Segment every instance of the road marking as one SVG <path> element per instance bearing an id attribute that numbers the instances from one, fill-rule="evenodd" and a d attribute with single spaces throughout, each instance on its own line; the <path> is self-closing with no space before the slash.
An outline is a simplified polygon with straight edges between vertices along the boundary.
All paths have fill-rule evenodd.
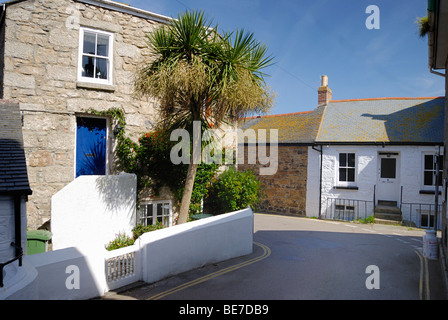
<path id="1" fill-rule="evenodd" d="M 428 262 L 427 258 L 423 256 L 420 252 L 416 250 L 415 252 L 418 256 L 420 260 L 420 271 L 419 292 L 419 296 L 420 300 L 430 300 L 429 276 Z M 423 289 L 425 290 L 423 293 Z"/>
<path id="2" fill-rule="evenodd" d="M 226 268 L 196 279 L 173 288 L 160 293 L 149 298 L 146 300 L 157 300 L 174 293 L 183 290 L 187 288 L 207 281 L 225 274 L 241 268 L 260 261 L 270 256 L 272 250 L 267 246 L 263 244 L 254 241 L 254 244 L 262 248 L 264 252 L 259 256 L 254 258 Z"/>

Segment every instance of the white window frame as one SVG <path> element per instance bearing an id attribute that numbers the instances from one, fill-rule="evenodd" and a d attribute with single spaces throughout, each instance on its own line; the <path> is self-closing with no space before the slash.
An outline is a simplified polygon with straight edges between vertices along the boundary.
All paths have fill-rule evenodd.
<path id="1" fill-rule="evenodd" d="M 336 186 L 345 187 L 353 187 L 357 186 L 357 163 L 358 157 L 356 152 L 354 151 L 348 151 L 342 150 L 337 152 L 336 159 Z M 340 154 L 354 154 L 355 158 L 355 166 L 353 167 L 349 167 L 347 162 L 347 166 L 342 167 L 343 168 L 354 168 L 354 181 L 340 181 L 340 175 L 339 173 L 341 166 L 340 165 Z M 348 162 L 348 158 L 347 156 L 347 160 Z"/>
<path id="2" fill-rule="evenodd" d="M 77 78 L 79 82 L 87 82 L 96 84 L 111 85 L 113 84 L 113 54 L 114 34 L 109 32 L 83 27 L 80 27 L 79 36 L 78 66 L 78 76 Z M 94 58 L 106 58 L 108 61 L 108 79 L 101 79 L 82 76 L 83 70 L 82 60 L 84 53 L 83 54 L 84 36 L 85 32 L 95 33 L 97 35 L 104 35 L 109 37 L 109 48 L 107 57 L 94 55 L 88 55 Z"/>
<path id="3" fill-rule="evenodd" d="M 422 155 L 421 173 L 422 177 L 421 180 L 421 184 L 422 190 L 429 191 L 435 191 L 435 176 L 433 176 L 433 182 L 434 184 L 430 185 L 425 185 L 425 171 L 430 171 L 428 170 L 425 169 L 425 156 L 436 156 L 436 152 L 423 152 Z M 439 173 L 441 176 L 441 181 L 443 184 L 442 176 L 443 178 L 443 167 L 439 169 Z M 443 185 L 439 185 L 439 189 L 441 189 Z M 433 172 L 435 172 L 435 168 L 432 169 L 434 170 L 429 170 Z M 444 157 L 444 155 L 440 153 L 440 156 Z M 442 164 L 444 163 L 442 160 Z"/>
<path id="4" fill-rule="evenodd" d="M 140 203 L 139 216 L 139 222 L 146 226 L 148 219 L 151 219 L 151 225 L 155 225 L 158 219 L 157 212 L 157 205 L 160 204 L 167 206 L 168 211 L 169 209 L 168 215 L 165 215 L 162 210 L 162 224 L 165 216 L 166 217 L 168 224 L 163 224 L 166 226 L 171 227 L 173 222 L 173 218 L 172 201 L 170 200 L 159 200 L 157 201 L 143 201 Z M 151 204 L 152 206 L 152 213 L 147 213 L 147 206 Z M 162 209 L 163 211 L 163 206 Z"/>

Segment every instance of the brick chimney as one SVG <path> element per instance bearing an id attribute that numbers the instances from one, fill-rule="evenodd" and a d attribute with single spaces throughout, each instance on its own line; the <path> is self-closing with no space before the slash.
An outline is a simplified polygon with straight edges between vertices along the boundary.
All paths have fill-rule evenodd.
<path id="1" fill-rule="evenodd" d="M 330 88 L 328 86 L 328 77 L 325 75 L 324 74 L 321 78 L 321 85 L 318 89 L 318 106 L 326 104 L 332 99 L 332 92 Z"/>

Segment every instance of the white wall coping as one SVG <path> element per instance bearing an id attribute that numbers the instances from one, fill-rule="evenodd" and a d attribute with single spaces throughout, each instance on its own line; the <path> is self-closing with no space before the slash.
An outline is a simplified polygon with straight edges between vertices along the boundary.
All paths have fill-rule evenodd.
<path id="1" fill-rule="evenodd" d="M 250 208 L 236 211 L 146 233 L 140 236 L 132 246 L 110 251 L 104 248 L 79 248 L 73 247 L 28 256 L 30 263 L 38 270 L 38 285 L 39 299 L 88 299 L 103 295 L 106 292 L 139 280 L 152 283 L 172 275 L 187 271 L 206 264 L 222 261 L 252 253 L 253 247 L 253 211 Z M 106 278 L 106 263 L 107 259 L 126 254 L 135 251 L 135 274 L 127 278 L 107 283 Z M 67 278 L 71 276 L 67 271 L 67 266 L 78 265 L 80 274 L 80 288 L 69 290 L 66 286 Z"/>

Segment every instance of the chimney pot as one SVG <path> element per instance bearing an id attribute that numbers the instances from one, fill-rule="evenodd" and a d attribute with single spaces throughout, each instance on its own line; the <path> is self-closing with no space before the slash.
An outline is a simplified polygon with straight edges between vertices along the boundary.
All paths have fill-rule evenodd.
<path id="1" fill-rule="evenodd" d="M 322 105 L 327 104 L 331 101 L 332 97 L 332 92 L 330 88 L 328 86 L 328 78 L 326 75 L 322 75 L 321 78 L 321 85 L 318 90 L 318 106 Z"/>
<path id="2" fill-rule="evenodd" d="M 322 75 L 321 78 L 321 86 L 325 87 L 328 86 L 328 77 L 326 75 Z"/>

